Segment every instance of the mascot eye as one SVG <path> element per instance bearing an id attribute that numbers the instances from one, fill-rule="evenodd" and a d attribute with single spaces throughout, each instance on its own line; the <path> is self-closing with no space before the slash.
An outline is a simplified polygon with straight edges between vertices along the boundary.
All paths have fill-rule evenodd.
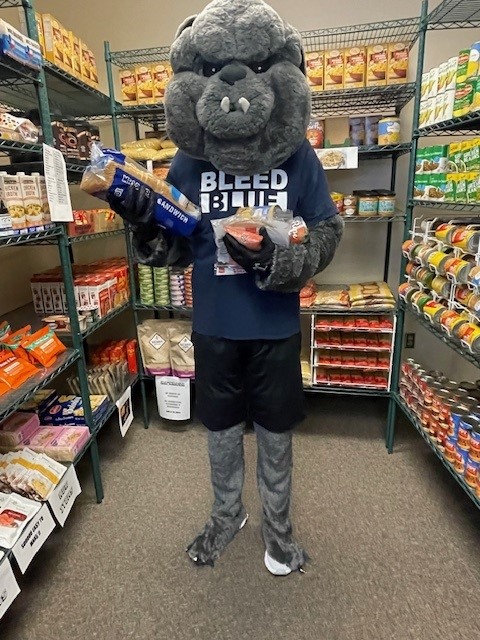
<path id="1" fill-rule="evenodd" d="M 254 73 L 261 74 L 259 73 L 264 73 L 270 68 L 272 64 L 272 60 L 271 59 L 267 59 L 267 60 L 260 62 L 255 62 L 249 65 L 249 66 Z"/>
<path id="2" fill-rule="evenodd" d="M 221 70 L 221 66 L 222 65 L 218 64 L 209 63 L 204 61 L 202 70 L 205 77 L 211 77 L 217 73 Z"/>

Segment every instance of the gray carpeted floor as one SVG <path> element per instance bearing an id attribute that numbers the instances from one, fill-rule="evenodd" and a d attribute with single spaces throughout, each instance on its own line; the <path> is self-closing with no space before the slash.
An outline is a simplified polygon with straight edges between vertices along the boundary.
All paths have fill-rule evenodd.
<path id="1" fill-rule="evenodd" d="M 0 626 L 1 640 L 91 640 L 194 640 L 278 640 L 428 640 L 440 637 L 449 640 L 479 638 L 479 513 L 415 432 L 404 424 L 394 456 L 388 456 L 381 439 L 386 407 L 382 401 L 317 397 L 309 399 L 309 420 L 299 429 L 295 443 L 294 519 L 297 533 L 314 559 L 306 574 L 274 579 L 263 568 L 258 499 L 254 480 L 255 440 L 251 433 L 246 437 L 247 479 L 244 498 L 252 518 L 212 571 L 191 566 L 183 549 L 206 519 L 211 499 L 203 429 L 197 427 L 181 433 L 163 430 L 158 425 L 147 431 L 135 424 L 122 442 L 114 426 L 107 428 L 101 440 L 106 498 L 101 507 L 94 504 L 89 482 L 64 530 L 55 534 L 22 581 L 23 591 Z"/>

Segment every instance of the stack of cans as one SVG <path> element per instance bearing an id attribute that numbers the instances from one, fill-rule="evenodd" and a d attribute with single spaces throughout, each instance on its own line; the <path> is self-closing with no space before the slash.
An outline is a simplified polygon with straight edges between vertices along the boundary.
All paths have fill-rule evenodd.
<path id="1" fill-rule="evenodd" d="M 171 304 L 174 306 L 182 307 L 186 305 L 185 294 L 185 278 L 183 270 L 172 269 L 170 275 L 170 288 Z"/>
<path id="2" fill-rule="evenodd" d="M 153 276 L 154 292 L 155 304 L 162 306 L 167 306 L 171 304 L 169 281 L 169 267 L 159 267 L 157 268 L 153 268 Z"/>
<path id="3" fill-rule="evenodd" d="M 149 305 L 153 305 L 155 303 L 154 288 L 153 277 L 153 273 L 152 267 L 142 264 L 138 264 L 139 291 L 141 304 Z"/>
<path id="4" fill-rule="evenodd" d="M 193 270 L 191 266 L 190 268 L 185 269 L 184 273 L 185 285 L 185 303 L 187 307 L 193 307 L 192 279 L 192 274 Z"/>

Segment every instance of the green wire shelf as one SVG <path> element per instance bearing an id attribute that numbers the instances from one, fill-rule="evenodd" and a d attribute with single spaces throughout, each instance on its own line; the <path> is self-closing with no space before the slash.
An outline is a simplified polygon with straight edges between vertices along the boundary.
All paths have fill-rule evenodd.
<path id="1" fill-rule="evenodd" d="M 480 215 L 480 204 L 464 204 L 460 203 L 440 202 L 432 202 L 421 200 L 414 199 L 410 201 L 410 206 L 415 206 L 434 209 L 438 209 L 458 212 L 473 213 Z"/>
<path id="2" fill-rule="evenodd" d="M 405 219 L 405 214 L 399 213 L 392 216 L 361 216 L 357 215 L 353 216 L 343 216 L 342 218 L 347 224 L 354 223 L 356 224 L 361 223 L 380 223 L 403 222 Z"/>
<path id="3" fill-rule="evenodd" d="M 400 307 L 413 315 L 418 321 L 424 327 L 445 344 L 472 364 L 477 367 L 480 367 L 480 357 L 478 357 L 469 352 L 461 343 L 455 339 L 450 337 L 440 329 L 431 324 L 427 319 L 420 315 L 409 305 L 403 303 L 400 303 Z"/>
<path id="4" fill-rule="evenodd" d="M 90 241 L 95 240 L 100 240 L 108 237 L 123 236 L 125 233 L 125 229 L 117 229 L 117 230 L 95 233 L 88 234 L 77 236 L 72 236 L 68 238 L 69 242 L 72 244 L 76 244 L 82 242 Z"/>
<path id="5" fill-rule="evenodd" d="M 153 63 L 157 62 L 168 61 L 170 56 L 170 46 L 163 46 L 161 47 L 157 47 L 118 51 L 110 53 L 110 59 L 111 63 L 123 69 L 128 69 L 136 65 L 146 63 Z"/>
<path id="6" fill-rule="evenodd" d="M 312 92 L 312 113 L 319 117 L 360 115 L 377 113 L 382 114 L 394 111 L 399 112 L 414 96 L 416 83 L 405 83 L 407 84 L 327 91 Z"/>
<path id="7" fill-rule="evenodd" d="M 401 409 L 412 425 L 419 433 L 449 472 L 478 508 L 480 508 L 480 500 L 476 495 L 474 490 L 465 482 L 464 478 L 457 473 L 452 465 L 444 458 L 443 454 L 424 431 L 419 421 L 413 413 L 409 409 L 399 394 L 393 394 L 394 400 Z"/>
<path id="8" fill-rule="evenodd" d="M 380 315 L 390 315 L 395 313 L 395 309 L 355 309 L 349 308 L 329 309 L 324 309 L 320 307 L 308 307 L 306 308 L 301 308 L 299 312 L 303 315 L 310 315 L 313 313 L 336 316 L 341 315 L 367 315 L 371 316 Z M 162 306 L 154 304 L 150 305 L 137 302 L 134 306 L 135 310 L 152 311 L 164 311 L 193 312 L 193 308 L 189 307 L 179 307 L 170 305 L 166 306 Z"/>
<path id="9" fill-rule="evenodd" d="M 476 27 L 480 27 L 480 0 L 445 0 L 428 15 L 428 28 L 433 30 L 438 29 L 467 28 Z"/>
<path id="10" fill-rule="evenodd" d="M 0 0 L 0 9 L 5 8 L 10 8 L 19 7 L 23 5 L 24 4 L 24 0 Z"/>
<path id="11" fill-rule="evenodd" d="M 81 334 L 83 339 L 87 338 L 89 336 L 95 332 L 100 328 L 122 313 L 132 305 L 129 301 L 116 308 L 109 313 L 105 316 L 95 322 L 90 326 Z"/>
<path id="12" fill-rule="evenodd" d="M 98 434 L 108 421 L 115 412 L 117 408 L 115 403 L 111 403 L 107 410 L 98 423 L 96 423 L 93 433 L 94 436 Z M 122 391 L 119 395 L 119 399 L 130 385 L 133 387 L 140 378 L 139 374 L 129 374 L 127 381 L 127 383 Z"/>
<path id="13" fill-rule="evenodd" d="M 387 389 L 363 387 L 353 388 L 354 387 L 329 385 L 325 384 L 326 385 L 314 385 L 310 387 L 304 386 L 304 391 L 310 393 L 330 394 L 341 395 L 363 396 L 384 397 L 389 397 L 390 393 Z"/>
<path id="14" fill-rule="evenodd" d="M 31 68 L 7 57 L 2 56 L 0 59 L 0 87 L 5 87 L 16 88 L 28 84 L 39 84 L 39 70 Z"/>
<path id="15" fill-rule="evenodd" d="M 463 135 L 476 134 L 480 133 L 480 111 L 476 111 L 460 117 L 454 118 L 435 124 L 430 125 L 422 128 L 416 129 L 414 134 L 419 137 L 423 137 L 431 135 L 442 136 Z"/>
<path id="16" fill-rule="evenodd" d="M 391 157 L 398 157 L 405 154 L 410 153 L 412 147 L 412 143 L 400 143 L 402 144 L 390 145 L 376 145 L 360 146 L 358 149 L 359 157 L 362 159 L 381 159 Z"/>
<path id="17" fill-rule="evenodd" d="M 14 412 L 27 400 L 33 396 L 36 392 L 45 387 L 54 379 L 74 363 L 79 357 L 79 352 L 74 349 L 66 349 L 68 350 L 60 355 L 53 366 L 43 370 L 28 380 L 19 388 L 9 392 L 0 397 L 0 420 L 4 419 Z"/>
<path id="18" fill-rule="evenodd" d="M 57 238 L 61 235 L 62 231 L 60 227 L 57 226 L 46 230 L 19 235 L 0 236 L 0 247 L 24 245 L 25 244 L 32 244 L 36 245 L 43 244 L 56 244 Z"/>

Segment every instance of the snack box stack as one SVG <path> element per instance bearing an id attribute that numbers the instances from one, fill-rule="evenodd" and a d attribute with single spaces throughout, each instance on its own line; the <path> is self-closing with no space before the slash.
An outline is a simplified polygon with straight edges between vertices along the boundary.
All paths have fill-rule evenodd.
<path id="1" fill-rule="evenodd" d="M 155 303 L 161 306 L 168 306 L 171 304 L 170 289 L 169 267 L 157 267 L 153 269 L 153 282 Z"/>
<path id="2" fill-rule="evenodd" d="M 344 89 L 351 89 L 375 86 L 382 86 L 406 83 L 408 71 L 409 48 L 406 43 L 398 42 L 373 44 L 367 47 L 351 47 L 339 50 L 313 51 L 306 53 L 306 65 L 307 77 L 311 90 L 315 92 L 327 90 Z"/>
<path id="3" fill-rule="evenodd" d="M 171 304 L 174 306 L 182 307 L 186 305 L 185 292 L 185 276 L 183 270 L 176 269 L 172 269 L 170 275 L 170 288 Z"/>
<path id="4" fill-rule="evenodd" d="M 42 55 L 39 43 L 24 35 L 4 20 L 0 20 L 0 55 L 14 60 L 20 64 L 36 70 L 40 70 L 43 64 Z"/>
<path id="5" fill-rule="evenodd" d="M 67 232 L 70 237 L 76 237 L 96 233 L 100 233 L 117 230 L 123 228 L 123 219 L 110 209 L 93 209 L 89 210 L 73 210 L 74 221 L 67 224 Z"/>
<path id="6" fill-rule="evenodd" d="M 185 305 L 188 307 L 193 308 L 193 290 L 192 283 L 193 267 L 188 267 L 190 268 L 185 269 L 184 273 L 185 281 Z"/>
<path id="7" fill-rule="evenodd" d="M 463 204 L 477 204 L 480 200 L 480 138 L 471 138 L 445 145 L 437 145 L 418 149 L 416 159 L 414 190 L 414 198 L 417 199 L 438 202 L 447 202 Z"/>
<path id="8" fill-rule="evenodd" d="M 115 341 L 106 341 L 94 347 L 90 351 L 90 363 L 95 366 L 99 366 L 124 362 L 128 363 L 128 369 L 129 373 L 134 374 L 138 372 L 136 353 L 137 351 L 137 340 L 124 339 Z"/>
<path id="9" fill-rule="evenodd" d="M 41 413 L 39 413 L 39 417 L 41 425 L 54 427 L 63 426 L 85 426 L 85 421 L 82 398 L 74 395 L 60 395 L 57 400 Z M 94 420 L 98 422 L 102 419 L 110 407 L 109 401 L 106 395 L 90 395 L 90 403 Z"/>
<path id="10" fill-rule="evenodd" d="M 4 494 L 17 494 L 29 499 L 40 502 L 48 499 L 51 494 L 62 478 L 66 470 L 65 466 L 56 462 L 51 458 L 41 453 L 36 453 L 28 448 L 18 451 L 13 451 L 4 455 L 0 455 L 0 491 Z"/>
<path id="11" fill-rule="evenodd" d="M 423 127 L 454 118 L 463 116 L 480 109 L 480 75 L 479 70 L 480 48 L 480 42 L 474 42 L 471 47 L 461 50 L 458 55 L 453 56 L 443 63 L 422 75 L 420 114 L 419 119 L 419 126 Z"/>
<path id="12" fill-rule="evenodd" d="M 44 50 L 44 55 L 47 60 L 93 88 L 98 88 L 98 70 L 94 54 L 87 44 L 71 31 L 67 29 L 51 14 L 44 14 L 37 17 L 40 44 Z"/>
<path id="13" fill-rule="evenodd" d="M 457 383 L 448 379 L 442 372 L 424 370 L 413 358 L 403 362 L 400 383 L 400 395 L 420 423 L 421 427 L 445 459 L 476 493 L 480 499 L 480 381 L 473 382 L 467 381 Z"/>
<path id="14" fill-rule="evenodd" d="M 99 261 L 90 264 L 73 266 L 75 299 L 78 307 L 93 306 L 98 310 L 98 318 L 102 318 L 114 309 L 128 301 L 130 297 L 128 274 L 128 265 L 126 259 L 118 257 Z M 31 279 L 31 288 L 35 311 L 38 315 L 61 314 L 68 312 L 63 282 L 60 266 L 42 273 L 33 275 Z"/>
<path id="15" fill-rule="evenodd" d="M 167 60 L 149 64 L 143 64 L 131 69 L 122 69 L 119 73 L 119 77 L 122 103 L 126 106 L 143 105 L 155 104 L 163 102 L 166 88 L 173 74 L 171 66 Z"/>

